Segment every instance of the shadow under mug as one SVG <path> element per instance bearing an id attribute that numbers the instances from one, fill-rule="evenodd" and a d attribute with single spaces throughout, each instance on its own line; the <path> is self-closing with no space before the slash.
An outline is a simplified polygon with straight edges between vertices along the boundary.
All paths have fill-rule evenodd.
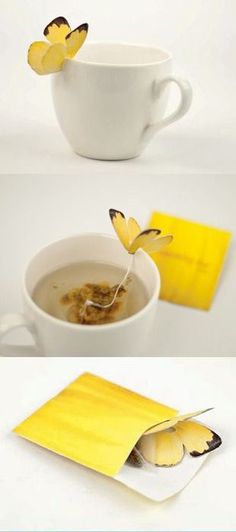
<path id="1" fill-rule="evenodd" d="M 30 261 L 25 272 L 23 282 L 23 292 L 24 314 L 7 314 L 0 319 L 0 343 L 4 351 L 3 337 L 10 331 L 20 327 L 26 327 L 33 337 L 35 344 L 34 356 L 137 356 L 144 350 L 147 337 L 152 327 L 156 314 L 157 301 L 160 289 L 160 278 L 158 270 L 152 259 L 144 251 L 139 250 L 135 255 L 131 271 L 141 279 L 145 286 L 148 296 L 148 302 L 139 312 L 125 319 L 110 324 L 100 325 L 85 325 L 69 323 L 58 319 L 41 310 L 33 300 L 32 295 L 37 284 L 44 276 L 67 264 L 88 260 L 112 263 L 119 267 L 126 269 L 130 263 L 131 257 L 121 245 L 117 238 L 107 235 L 91 233 L 85 233 L 56 241 L 41 249 Z M 11 346 L 10 351 L 2 354 L 6 356 L 9 352 L 12 356 L 23 355 L 25 350 L 20 346 Z"/>
<path id="2" fill-rule="evenodd" d="M 91 158 L 105 160 L 119 160 L 132 158 L 138 156 L 143 150 L 156 132 L 181 118 L 189 109 L 192 99 L 192 90 L 188 81 L 172 76 L 172 57 L 170 53 L 159 48 L 122 43 L 108 42 L 91 42 L 84 45 L 80 51 L 77 60 L 66 60 L 63 70 L 54 76 L 52 82 L 52 90 L 55 109 L 61 129 L 72 148 L 79 155 Z M 168 100 L 169 88 L 172 81 L 179 87 L 181 99 L 177 110 L 165 118 L 164 116 Z"/>

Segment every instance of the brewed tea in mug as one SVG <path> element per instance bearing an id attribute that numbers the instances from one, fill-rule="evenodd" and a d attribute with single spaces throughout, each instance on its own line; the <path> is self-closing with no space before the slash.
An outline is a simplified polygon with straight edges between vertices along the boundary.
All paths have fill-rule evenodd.
<path id="1" fill-rule="evenodd" d="M 157 302 L 160 289 L 160 277 L 158 269 L 150 256 L 141 249 L 136 253 L 132 263 L 130 256 L 117 238 L 97 233 L 83 233 L 55 241 L 41 249 L 33 256 L 26 267 L 22 283 L 23 313 L 11 312 L 0 318 L 0 351 L 6 356 L 11 356 L 12 351 L 10 346 L 4 344 L 4 336 L 17 328 L 27 328 L 36 345 L 32 347 L 33 356 L 136 356 L 143 352 L 152 327 L 156 318 Z M 121 283 L 126 291 L 120 300 L 123 304 L 112 315 L 113 322 L 97 323 L 90 325 L 68 320 L 68 316 L 57 316 L 58 303 L 54 309 L 50 308 L 53 297 L 58 302 L 62 298 L 71 299 L 71 291 L 77 293 L 87 283 L 95 283 L 111 288 Z M 14 346 L 14 355 L 22 351 L 21 346 Z M 62 307 L 62 312 L 67 314 L 70 304 Z M 127 284 L 124 280 L 124 274 L 128 271 Z M 88 298 L 93 300 L 94 294 Z"/>
<path id="2" fill-rule="evenodd" d="M 132 272 L 121 286 L 113 304 L 107 308 L 98 308 L 92 305 L 86 306 L 86 301 L 91 301 L 104 307 L 112 302 L 116 289 L 126 274 L 126 270 L 110 263 L 103 263 L 96 261 L 81 261 L 83 262 L 74 263 L 61 267 L 43 277 L 37 284 L 32 295 L 34 302 L 43 310 L 55 318 L 74 323 L 92 325 L 111 323 L 117 321 L 127 318 L 138 312 L 147 304 L 148 296 L 145 286 L 139 277 Z"/>

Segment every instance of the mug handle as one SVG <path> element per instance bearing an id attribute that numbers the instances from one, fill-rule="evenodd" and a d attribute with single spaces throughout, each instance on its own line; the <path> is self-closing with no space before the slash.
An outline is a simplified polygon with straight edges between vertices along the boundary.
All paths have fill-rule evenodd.
<path id="1" fill-rule="evenodd" d="M 186 114 L 190 107 L 192 102 L 192 87 L 188 81 L 178 77 L 172 76 L 168 76 L 159 81 L 154 81 L 153 88 L 153 97 L 156 101 L 162 94 L 167 85 L 172 82 L 176 83 L 180 90 L 181 99 L 179 104 L 176 110 L 168 116 L 164 118 L 158 122 L 153 124 L 150 124 L 144 129 L 142 141 L 143 140 L 145 144 L 161 129 L 169 125 L 182 117 Z"/>
<path id="2" fill-rule="evenodd" d="M 0 317 L 0 356 L 10 356 L 14 357 L 21 356 L 39 356 L 37 350 L 35 338 L 35 334 L 32 323 L 30 323 L 28 319 L 23 314 L 19 313 L 10 313 Z M 9 332 L 22 327 L 27 329 L 33 338 L 36 346 L 26 346 L 10 345 L 4 344 L 2 340 L 4 339 L 5 335 Z"/>

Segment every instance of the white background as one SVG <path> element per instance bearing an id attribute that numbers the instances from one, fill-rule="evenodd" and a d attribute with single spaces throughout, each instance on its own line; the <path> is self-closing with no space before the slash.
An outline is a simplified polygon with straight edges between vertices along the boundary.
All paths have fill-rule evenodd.
<path id="1" fill-rule="evenodd" d="M 123 176 L 111 182 L 111 178 L 100 175 L 93 183 L 89 178 L 82 179 L 76 176 L 0 176 L 1 195 L 0 200 L 0 240 L 1 244 L 0 315 L 9 312 L 21 311 L 21 280 L 25 264 L 38 249 L 52 241 L 80 232 L 95 231 L 114 234 L 107 210 L 111 207 L 124 211 L 127 216 L 134 216 L 144 228 L 153 210 L 157 210 L 218 227 L 236 232 L 236 211 L 235 207 L 236 181 L 234 176 L 206 175 L 194 176 L 159 175 L 155 177 L 146 175 L 127 178 Z M 158 305 L 155 328 L 151 334 L 144 354 L 151 356 L 186 355 L 208 355 L 223 356 L 236 355 L 236 338 L 235 315 L 236 287 L 235 277 L 236 267 L 236 255 L 235 238 L 233 238 L 229 253 L 213 305 L 209 312 L 183 307 L 160 301 Z M 22 330 L 13 341 L 13 335 L 8 337 L 9 342 L 23 339 Z M 126 355 L 136 355 L 130 352 Z"/>
<path id="2" fill-rule="evenodd" d="M 0 530 L 5 532 L 20 531 L 111 531 L 207 531 L 235 531 L 236 523 L 235 490 L 236 460 L 236 430 L 234 421 L 236 396 L 235 380 L 236 358 L 195 359 L 115 359 L 111 362 L 106 359 L 42 359 L 0 359 Z M 140 393 L 179 409 L 183 412 L 214 406 L 215 410 L 204 415 L 200 419 L 221 435 L 224 443 L 217 451 L 213 452 L 189 485 L 178 495 L 160 504 L 152 502 L 115 481 L 26 441 L 11 433 L 12 428 L 84 371 L 91 371 Z"/>
<path id="3" fill-rule="evenodd" d="M 71 172 L 82 176 L 90 174 L 91 179 L 95 179 L 97 172 L 109 174 L 113 183 L 122 170 L 128 177 L 141 171 L 150 173 L 165 172 L 229 172 L 234 173 L 236 160 L 235 140 L 236 136 L 236 108 L 235 104 L 236 84 L 235 70 L 236 58 L 236 34 L 235 30 L 236 0 L 118 0 L 67 0 L 39 0 L 0 0 L 1 24 L 0 45 L 1 55 L 0 110 L 0 164 L 2 172 Z M 86 21 L 90 24 L 89 40 L 121 40 L 160 46 L 169 49 L 174 54 L 174 73 L 190 79 L 194 93 L 193 105 L 188 115 L 179 122 L 160 132 L 142 157 L 131 161 L 110 164 L 83 159 L 72 153 L 57 125 L 50 94 L 51 76 L 39 77 L 27 65 L 27 48 L 32 41 L 42 39 L 44 26 L 58 15 L 67 16 L 73 28 Z M 176 105 L 175 88 L 170 106 Z"/>

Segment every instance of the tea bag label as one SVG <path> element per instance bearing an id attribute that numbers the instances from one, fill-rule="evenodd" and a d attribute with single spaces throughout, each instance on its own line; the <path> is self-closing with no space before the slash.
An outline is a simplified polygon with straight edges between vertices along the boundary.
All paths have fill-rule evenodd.
<path id="1" fill-rule="evenodd" d="M 226 231 L 182 219 L 158 212 L 154 212 L 151 217 L 149 224 L 150 227 L 160 227 L 166 232 L 172 233 L 174 237 L 173 241 L 169 247 L 160 252 L 151 254 L 160 271 L 161 277 L 161 287 L 160 298 L 167 301 L 174 303 L 206 310 L 210 308 L 213 300 L 231 238 L 231 233 Z"/>

